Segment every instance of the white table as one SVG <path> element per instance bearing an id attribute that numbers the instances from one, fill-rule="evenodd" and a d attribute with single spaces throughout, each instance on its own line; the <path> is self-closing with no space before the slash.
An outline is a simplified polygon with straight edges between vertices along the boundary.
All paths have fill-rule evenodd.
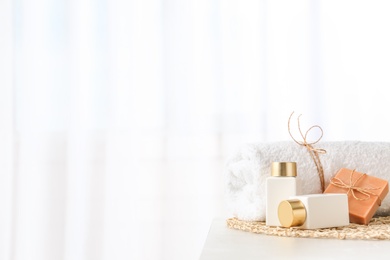
<path id="1" fill-rule="evenodd" d="M 390 259 L 390 241 L 374 241 L 352 240 L 322 239 L 296 238 L 269 236 L 241 231 L 227 228 L 226 223 L 224 219 L 215 219 L 212 224 L 201 255 L 200 260 L 250 260 L 254 259 L 258 260 L 267 259 L 311 259 L 355 259 L 365 259 L 369 260 L 374 259 Z"/>

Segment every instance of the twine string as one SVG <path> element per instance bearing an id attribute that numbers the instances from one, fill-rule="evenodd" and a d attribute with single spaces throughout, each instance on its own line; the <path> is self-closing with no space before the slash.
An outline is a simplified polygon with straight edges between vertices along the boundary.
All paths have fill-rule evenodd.
<path id="1" fill-rule="evenodd" d="M 355 199 L 361 201 L 367 200 L 371 198 L 371 195 L 375 196 L 378 198 L 378 202 L 379 206 L 381 205 L 381 201 L 376 193 L 372 192 L 372 190 L 377 190 L 380 188 L 378 187 L 361 187 L 356 185 L 359 181 L 362 178 L 367 175 L 364 173 L 358 178 L 353 182 L 353 175 L 355 172 L 355 168 L 353 171 L 352 169 L 349 179 L 349 184 L 348 184 L 344 182 L 340 179 L 336 177 L 332 178 L 330 182 L 333 185 L 340 188 L 347 189 L 348 189 L 347 194 L 351 193 L 354 198 Z M 362 198 L 357 197 L 355 192 L 358 192 L 364 195 Z"/>
<path id="2" fill-rule="evenodd" d="M 318 125 L 314 125 L 309 128 L 304 134 L 302 131 L 300 123 L 300 119 L 301 115 L 300 114 L 297 118 L 297 123 L 299 132 L 302 138 L 302 141 L 298 141 L 292 134 L 290 125 L 291 119 L 294 113 L 295 112 L 292 112 L 289 118 L 288 123 L 288 130 L 290 135 L 294 142 L 298 144 L 299 145 L 306 147 L 308 151 L 316 166 L 318 174 L 320 179 L 322 193 L 325 189 L 325 184 L 323 167 L 319 157 L 319 154 L 326 154 L 326 150 L 324 149 L 318 148 L 314 148 L 314 146 L 313 145 L 317 143 L 322 139 L 323 135 L 323 129 Z M 316 128 L 320 130 L 321 133 L 317 140 L 310 142 L 307 141 L 308 136 L 309 132 Z"/>

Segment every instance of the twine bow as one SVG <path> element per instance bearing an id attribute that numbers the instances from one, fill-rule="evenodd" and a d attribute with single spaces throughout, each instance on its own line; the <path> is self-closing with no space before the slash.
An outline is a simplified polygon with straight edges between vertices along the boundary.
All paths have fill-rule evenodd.
<path id="1" fill-rule="evenodd" d="M 302 138 L 302 141 L 297 141 L 299 140 L 295 139 L 291 132 L 290 123 L 292 115 L 293 117 L 294 112 L 292 112 L 289 118 L 288 123 L 288 130 L 291 137 L 294 141 L 296 143 L 299 145 L 306 147 L 316 166 L 318 173 L 320 179 L 322 192 L 324 192 L 325 188 L 324 172 L 323 169 L 322 164 L 319 157 L 319 154 L 326 154 L 326 150 L 324 149 L 318 148 L 314 148 L 313 145 L 317 143 L 322 139 L 323 135 L 323 129 L 318 125 L 314 125 L 309 128 L 304 135 L 303 133 L 300 126 L 300 119 L 301 115 L 299 115 L 297 119 L 298 127 L 299 132 Z M 320 137 L 316 140 L 312 142 L 308 142 L 307 139 L 309 132 L 317 127 L 321 132 L 321 133 Z"/>
<path id="2" fill-rule="evenodd" d="M 351 172 L 349 180 L 349 184 L 347 184 L 340 179 L 336 177 L 335 177 L 329 182 L 333 185 L 340 188 L 348 189 L 347 194 L 351 193 L 353 197 L 357 200 L 362 201 L 367 200 L 371 198 L 371 195 L 376 196 L 378 197 L 378 201 L 379 207 L 381 204 L 381 200 L 379 199 L 378 195 L 370 191 L 379 189 L 379 187 L 374 188 L 370 187 L 362 187 L 356 186 L 356 183 L 360 181 L 359 180 L 365 176 L 367 175 L 364 173 L 358 178 L 353 182 L 352 181 L 354 172 L 355 174 L 355 169 L 351 171 Z M 360 193 L 364 195 L 362 199 L 356 196 L 355 191 Z"/>

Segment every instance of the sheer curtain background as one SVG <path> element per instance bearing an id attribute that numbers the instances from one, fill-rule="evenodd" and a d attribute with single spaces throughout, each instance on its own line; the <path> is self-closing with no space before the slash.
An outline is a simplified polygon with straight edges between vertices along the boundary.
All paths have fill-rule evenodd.
<path id="1" fill-rule="evenodd" d="M 303 114 L 303 121 L 308 124 L 320 124 L 325 130 L 324 140 L 341 140 L 390 141 L 389 109 L 390 63 L 389 2 L 374 0 L 355 1 L 221 0 L 73 0 L 69 1 L 49 0 L 1 0 L 0 5 L 0 260 L 157 259 L 198 259 L 212 219 L 217 216 L 227 217 L 224 206 L 224 162 L 237 146 L 245 142 L 288 140 L 286 121 L 292 110 Z"/>

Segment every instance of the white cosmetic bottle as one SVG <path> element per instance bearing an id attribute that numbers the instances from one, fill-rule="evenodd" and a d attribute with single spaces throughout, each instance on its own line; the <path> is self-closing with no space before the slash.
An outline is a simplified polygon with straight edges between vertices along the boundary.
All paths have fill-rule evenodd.
<path id="1" fill-rule="evenodd" d="M 310 195 L 293 196 L 286 200 L 281 202 L 278 208 L 278 214 L 280 222 L 283 227 L 297 227 L 303 229 L 311 229 L 337 227 L 349 225 L 348 197 L 347 194 L 312 194 Z"/>
<path id="2" fill-rule="evenodd" d="M 278 207 L 281 201 L 288 199 L 291 196 L 297 195 L 297 187 L 296 180 L 295 176 L 297 176 L 297 168 L 295 162 L 273 162 L 271 165 L 271 177 L 268 177 L 266 181 L 266 226 L 280 226 L 278 215 Z"/>

